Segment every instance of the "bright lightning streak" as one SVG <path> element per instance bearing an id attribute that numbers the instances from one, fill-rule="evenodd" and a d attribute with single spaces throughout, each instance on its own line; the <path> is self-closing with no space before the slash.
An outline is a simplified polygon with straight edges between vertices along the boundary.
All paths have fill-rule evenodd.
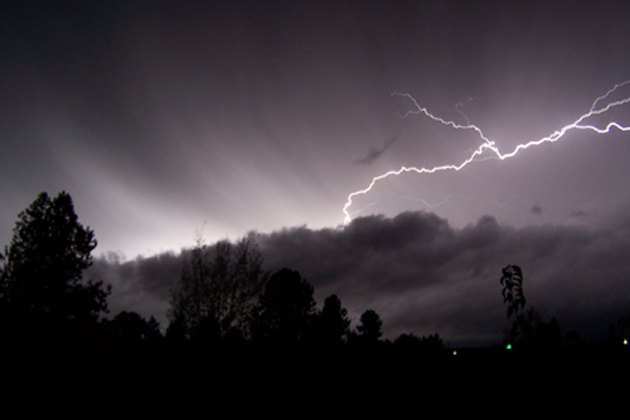
<path id="1" fill-rule="evenodd" d="M 348 224 L 351 220 L 349 209 L 353 202 L 354 197 L 367 194 L 380 181 L 388 177 L 408 172 L 414 172 L 420 174 L 428 174 L 450 170 L 459 171 L 486 152 L 490 152 L 502 160 L 514 157 L 521 151 L 533 146 L 537 146 L 546 143 L 552 143 L 558 141 L 568 132 L 574 130 L 590 130 L 602 134 L 608 133 L 611 129 L 615 128 L 621 131 L 630 131 L 630 128 L 613 121 L 609 123 L 602 129 L 592 125 L 585 124 L 585 120 L 591 117 L 602 114 L 610 110 L 630 103 L 630 97 L 606 102 L 611 95 L 623 86 L 630 84 L 629 80 L 616 85 L 603 95 L 597 98 L 592 104 L 591 109 L 572 123 L 567 125 L 545 137 L 517 145 L 510 153 L 502 153 L 492 140 L 486 137 L 480 128 L 468 121 L 466 125 L 462 125 L 431 114 L 427 109 L 419 105 L 410 94 L 393 92 L 391 96 L 397 96 L 409 99 L 414 105 L 416 109 L 408 111 L 400 117 L 405 118 L 412 114 L 422 114 L 435 121 L 458 130 L 474 130 L 484 142 L 466 159 L 459 164 L 450 164 L 426 168 L 409 167 L 403 166 L 397 170 L 392 170 L 373 178 L 369 185 L 364 189 L 350 193 L 343 208 L 345 216 L 344 224 Z"/>

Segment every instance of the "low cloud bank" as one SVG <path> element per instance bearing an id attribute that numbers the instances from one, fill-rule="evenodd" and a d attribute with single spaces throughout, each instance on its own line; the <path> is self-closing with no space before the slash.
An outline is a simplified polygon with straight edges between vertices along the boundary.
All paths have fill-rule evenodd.
<path id="1" fill-rule="evenodd" d="M 447 221 L 429 212 L 404 212 L 393 218 L 374 216 L 358 218 L 344 228 L 313 230 L 305 226 L 290 228 L 258 236 L 267 269 L 275 271 L 286 266 L 298 271 L 315 287 L 316 301 L 321 305 L 326 296 L 335 293 L 340 297 L 355 325 L 361 313 L 367 309 L 375 309 L 384 321 L 383 329 L 387 338 L 393 339 L 402 333 L 426 335 L 438 332 L 447 343 L 476 345 L 500 343 L 503 331 L 508 325 L 499 282 L 502 268 L 509 264 L 520 265 L 524 273 L 524 291 L 529 305 L 533 305 L 547 322 L 555 315 L 564 334 L 573 328 L 585 339 L 605 337 L 609 325 L 623 316 L 630 316 L 630 284 L 627 280 L 630 274 L 630 225 L 598 230 L 572 225 L 545 225 L 516 228 L 500 225 L 493 217 L 485 216 L 475 223 L 460 229 L 452 228 Z M 147 316 L 152 314 L 166 327 L 166 311 L 169 305 L 170 291 L 178 281 L 186 251 L 179 254 L 169 253 L 123 262 L 113 256 L 97 259 L 87 276 L 111 283 L 115 289 L 109 300 L 112 315 L 121 310 L 133 310 Z"/>

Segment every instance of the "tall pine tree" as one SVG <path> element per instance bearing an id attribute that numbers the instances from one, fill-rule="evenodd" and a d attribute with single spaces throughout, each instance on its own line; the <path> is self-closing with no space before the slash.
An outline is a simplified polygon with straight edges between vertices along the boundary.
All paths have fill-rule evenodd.
<path id="1" fill-rule="evenodd" d="M 52 199 L 45 193 L 41 193 L 27 209 L 19 214 L 10 246 L 6 247 L 0 279 L 0 310 L 2 314 L 2 327 L 16 336 L 46 342 L 45 336 L 59 342 L 68 338 L 68 334 L 83 334 L 86 327 L 94 328 L 101 312 L 107 310 L 106 298 L 110 291 L 102 282 L 84 281 L 82 275 L 92 262 L 91 253 L 97 244 L 92 230 L 83 227 L 78 221 L 70 195 L 62 191 L 56 198 Z"/>

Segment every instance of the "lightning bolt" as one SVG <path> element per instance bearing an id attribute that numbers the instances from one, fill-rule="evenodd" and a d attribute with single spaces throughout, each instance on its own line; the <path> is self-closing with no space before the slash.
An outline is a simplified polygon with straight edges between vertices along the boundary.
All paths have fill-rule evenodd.
<path id="1" fill-rule="evenodd" d="M 466 121 L 465 125 L 446 120 L 429 112 L 426 108 L 421 106 L 410 94 L 394 92 L 390 95 L 409 99 L 416 107 L 399 116 L 406 118 L 411 115 L 423 115 L 434 121 L 457 130 L 471 130 L 477 133 L 482 142 L 471 154 L 468 158 L 459 163 L 430 167 L 409 167 L 403 166 L 397 170 L 392 170 L 374 177 L 367 187 L 349 194 L 342 211 L 345 215 L 344 224 L 348 224 L 351 220 L 349 209 L 352 205 L 354 197 L 367 194 L 380 181 L 391 176 L 395 176 L 412 171 L 419 174 L 431 174 L 442 171 L 459 171 L 475 160 L 484 160 L 488 158 L 478 159 L 485 153 L 492 153 L 491 157 L 505 160 L 514 157 L 523 150 L 546 143 L 553 143 L 563 138 L 565 134 L 573 130 L 589 130 L 601 134 L 609 133 L 613 128 L 623 131 L 630 131 L 630 127 L 626 127 L 614 121 L 610 122 L 603 128 L 588 124 L 584 122 L 591 117 L 603 114 L 613 109 L 630 103 L 630 97 L 615 100 L 609 99 L 611 95 L 624 86 L 630 84 L 630 80 L 615 85 L 604 94 L 598 97 L 592 104 L 590 110 L 571 123 L 545 137 L 517 145 L 512 151 L 505 153 L 501 152 L 497 145 L 483 133 L 479 127 L 473 124 L 465 117 Z"/>

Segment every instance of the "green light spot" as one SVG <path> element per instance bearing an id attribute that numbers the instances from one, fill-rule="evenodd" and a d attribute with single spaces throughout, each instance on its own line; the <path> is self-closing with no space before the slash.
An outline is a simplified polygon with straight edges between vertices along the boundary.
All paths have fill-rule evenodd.
<path id="1" fill-rule="evenodd" d="M 507 351 L 508 350 L 512 349 L 512 345 L 508 343 L 506 346 Z"/>

